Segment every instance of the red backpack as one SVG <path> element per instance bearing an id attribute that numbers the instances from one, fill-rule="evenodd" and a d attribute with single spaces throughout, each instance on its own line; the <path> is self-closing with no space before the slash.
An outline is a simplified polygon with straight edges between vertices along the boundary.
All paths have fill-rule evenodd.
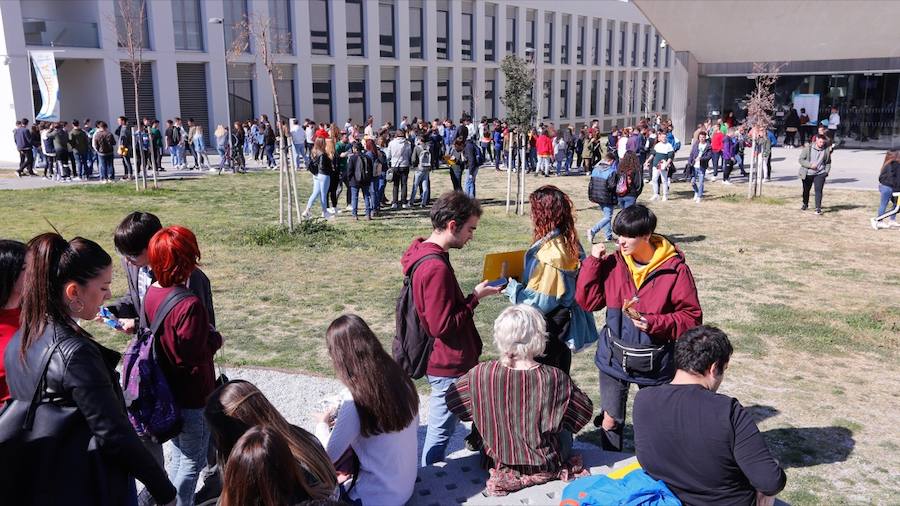
<path id="1" fill-rule="evenodd" d="M 629 193 L 633 180 L 633 172 L 629 172 L 623 177 L 619 176 L 616 186 L 615 190 L 617 196 L 621 197 L 625 196 Z"/>

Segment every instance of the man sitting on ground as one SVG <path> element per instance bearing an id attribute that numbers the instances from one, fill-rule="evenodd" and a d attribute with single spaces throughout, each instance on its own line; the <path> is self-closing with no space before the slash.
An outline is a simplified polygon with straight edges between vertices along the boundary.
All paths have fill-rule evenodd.
<path id="1" fill-rule="evenodd" d="M 655 479 L 661 480 L 686 504 L 721 505 L 772 505 L 775 497 L 786 485 L 786 475 L 770 452 L 751 415 L 736 399 L 716 393 L 723 379 L 733 348 L 724 332 L 714 327 L 698 326 L 684 333 L 675 344 L 676 373 L 672 383 L 640 390 L 635 397 L 633 418 L 636 455 L 644 470 Z"/>

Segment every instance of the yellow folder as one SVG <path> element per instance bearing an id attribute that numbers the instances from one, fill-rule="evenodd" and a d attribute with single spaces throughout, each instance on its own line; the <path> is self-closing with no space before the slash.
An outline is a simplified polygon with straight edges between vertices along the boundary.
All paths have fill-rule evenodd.
<path id="1" fill-rule="evenodd" d="M 526 250 L 517 250 L 515 251 L 493 253 L 487 254 L 484 259 L 483 275 L 482 279 L 492 281 L 501 278 L 513 278 L 521 282 L 524 270 L 524 262 Z"/>

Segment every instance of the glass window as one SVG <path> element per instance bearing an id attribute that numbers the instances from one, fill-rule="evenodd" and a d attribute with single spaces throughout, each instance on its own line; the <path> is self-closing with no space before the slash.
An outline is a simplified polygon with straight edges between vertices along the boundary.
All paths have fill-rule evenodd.
<path id="1" fill-rule="evenodd" d="M 644 41 L 643 62 L 643 66 L 646 67 L 649 65 L 649 60 L 650 38 L 650 27 L 646 25 L 644 33 Z"/>
<path id="2" fill-rule="evenodd" d="M 484 96 L 487 115 L 490 118 L 497 118 L 496 105 L 496 96 L 495 92 L 496 80 L 490 79 L 485 81 L 485 89 Z"/>
<path id="3" fill-rule="evenodd" d="M 624 74 L 620 73 L 617 83 L 617 91 L 616 114 L 622 114 L 624 109 Z"/>
<path id="4" fill-rule="evenodd" d="M 346 52 L 348 56 L 365 56 L 364 40 L 365 26 L 363 14 L 363 5 L 362 0 L 345 0 L 346 6 Z"/>
<path id="5" fill-rule="evenodd" d="M 424 80 L 411 80 L 410 85 L 410 114 L 415 117 L 422 119 L 424 118 L 424 105 L 425 97 L 424 92 L 425 88 L 424 84 Z"/>
<path id="6" fill-rule="evenodd" d="M 637 90 L 638 80 L 636 72 L 632 77 L 631 81 L 630 104 L 630 112 L 633 113 L 637 111 L 638 90 Z"/>
<path id="7" fill-rule="evenodd" d="M 670 67 L 670 57 L 671 49 L 667 44 L 664 52 L 665 56 L 665 67 L 668 68 Z"/>
<path id="8" fill-rule="evenodd" d="M 278 96 L 278 108 L 282 119 L 296 117 L 294 89 L 294 81 L 291 74 L 286 73 L 282 75 L 286 78 L 276 80 L 275 85 Z"/>
<path id="9" fill-rule="evenodd" d="M 583 103 L 583 79 L 576 80 L 575 101 L 575 117 L 582 117 L 584 112 Z"/>
<path id="10" fill-rule="evenodd" d="M 449 12 L 445 10 L 437 10 L 437 42 L 436 46 L 438 59 L 449 59 Z"/>
<path id="11" fill-rule="evenodd" d="M 462 13 L 461 32 L 461 50 L 462 60 L 473 61 L 473 15 L 470 13 Z"/>
<path id="12" fill-rule="evenodd" d="M 582 24 L 579 28 L 579 38 L 577 52 L 577 64 L 584 65 L 585 61 L 584 55 L 585 47 L 585 37 L 586 27 Z"/>
<path id="13" fill-rule="evenodd" d="M 593 117 L 597 116 L 597 109 L 598 87 L 598 82 L 597 78 L 596 73 L 591 82 L 590 100 L 589 109 L 589 115 Z"/>
<path id="14" fill-rule="evenodd" d="M 620 32 L 618 52 L 618 66 L 625 66 L 625 55 L 626 45 L 627 27 L 625 23 L 620 23 Z"/>
<path id="15" fill-rule="evenodd" d="M 553 32 L 554 26 L 553 27 L 552 17 L 548 16 L 545 20 L 545 30 L 544 37 L 545 35 L 544 50 L 544 63 L 552 63 L 553 59 L 552 57 L 553 51 L 553 43 L 554 36 Z"/>
<path id="16" fill-rule="evenodd" d="M 241 121 L 255 116 L 254 111 L 253 90 L 254 76 L 253 64 L 245 64 L 235 63 L 228 65 L 227 73 L 228 75 L 228 87 L 230 115 L 233 121 Z"/>
<path id="17" fill-rule="evenodd" d="M 593 46 L 594 48 L 592 65 L 599 65 L 600 59 L 600 52 L 601 48 L 600 43 L 600 28 L 598 24 L 593 27 Z"/>
<path id="18" fill-rule="evenodd" d="M 495 61 L 495 16 L 486 16 L 484 27 L 485 32 L 484 43 L 484 61 Z"/>
<path id="19" fill-rule="evenodd" d="M 659 67 L 659 63 L 660 37 L 658 33 L 655 36 L 654 49 L 653 67 Z"/>
<path id="20" fill-rule="evenodd" d="M 564 118 L 568 117 L 568 96 L 569 76 L 569 72 L 564 72 L 560 84 L 560 117 Z"/>
<path id="21" fill-rule="evenodd" d="M 146 0 L 130 0 L 125 5 L 128 12 L 128 18 L 134 20 L 135 22 L 140 20 L 143 26 L 139 26 L 135 23 L 134 30 L 135 28 L 134 38 L 135 42 L 140 37 L 140 46 L 144 49 L 150 49 L 148 20 L 149 14 L 149 6 Z M 126 28 L 125 19 L 121 8 L 117 6 L 115 10 L 117 31 L 119 35 L 118 40 L 119 47 L 126 47 L 122 42 L 128 37 Z M 228 20 L 226 11 L 226 25 L 231 26 Z M 226 30 L 226 37 L 230 34 Z M 142 33 L 135 33 L 139 30 Z M 246 3 L 244 5 L 246 9 Z"/>
<path id="22" fill-rule="evenodd" d="M 668 100 L 667 102 L 669 83 L 669 74 L 665 73 L 663 78 L 662 99 L 662 109 L 667 111 L 668 107 Z"/>
<path id="23" fill-rule="evenodd" d="M 474 100 L 472 86 L 472 82 L 468 80 L 463 80 L 461 83 L 461 98 L 464 112 L 471 117 L 474 111 Z"/>
<path id="24" fill-rule="evenodd" d="M 657 101 L 659 93 L 658 79 L 658 75 L 656 73 L 652 78 L 653 85 L 651 89 L 652 95 L 651 94 L 652 99 L 651 110 L 656 113 L 657 109 Z"/>
<path id="25" fill-rule="evenodd" d="M 391 121 L 394 125 L 398 124 L 396 113 L 396 80 L 381 80 L 381 121 Z"/>
<path id="26" fill-rule="evenodd" d="M 368 118 L 366 95 L 366 82 L 365 77 L 351 78 L 348 82 L 348 89 L 349 95 L 348 99 L 349 105 L 349 117 L 356 118 Z"/>
<path id="27" fill-rule="evenodd" d="M 285 54 L 292 54 L 293 52 L 291 18 L 292 20 L 291 7 L 291 3 L 277 0 L 269 0 L 269 11 L 271 23 L 270 28 L 272 36 L 271 44 L 276 53 Z"/>
<path id="28" fill-rule="evenodd" d="M 606 65 L 611 66 L 613 65 L 613 54 L 612 50 L 614 38 L 614 22 L 610 20 L 607 24 L 607 42 L 605 51 L 606 55 Z"/>
<path id="29" fill-rule="evenodd" d="M 526 48 L 535 49 L 535 43 L 536 29 L 535 22 L 532 18 L 526 21 Z"/>
<path id="30" fill-rule="evenodd" d="M 604 96 L 604 114 L 608 115 L 612 113 L 611 106 L 611 93 L 612 95 L 611 79 L 607 78 L 605 81 Z"/>
<path id="31" fill-rule="evenodd" d="M 450 88 L 450 81 L 447 79 L 437 81 L 437 87 L 438 117 L 442 119 L 450 118 L 449 100 Z"/>
<path id="32" fill-rule="evenodd" d="M 380 46 L 380 56 L 392 58 L 395 57 L 394 16 L 394 4 L 382 1 L 379 5 Z"/>
<path id="33" fill-rule="evenodd" d="M 570 36 L 570 23 L 566 22 L 563 25 L 563 30 L 561 44 L 561 64 L 569 64 L 569 56 L 570 46 L 569 42 Z"/>
<path id="34" fill-rule="evenodd" d="M 515 54 L 517 51 L 517 20 L 513 17 L 506 17 L 506 34 L 507 38 L 506 43 L 506 49 L 507 53 L 511 54 Z"/>
<path id="35" fill-rule="evenodd" d="M 203 38 L 199 0 L 173 0 L 171 4 L 173 15 L 173 20 L 175 47 L 178 50 L 204 51 Z"/>
<path id="36" fill-rule="evenodd" d="M 423 9 L 420 7 L 410 7 L 409 20 L 409 40 L 410 58 L 420 59 L 424 59 L 423 32 L 424 19 L 423 16 Z"/>
<path id="37" fill-rule="evenodd" d="M 318 122 L 331 122 L 333 118 L 332 111 L 332 83 L 330 79 L 320 79 L 313 79 L 312 85 L 313 99 L 313 119 Z"/>
<path id="38" fill-rule="evenodd" d="M 330 51 L 329 12 L 329 8 L 327 0 L 308 0 L 310 30 L 311 50 L 311 54 L 316 55 L 330 55 Z"/>
<path id="39" fill-rule="evenodd" d="M 639 33 L 638 35 L 639 27 L 636 25 L 632 25 L 632 36 L 631 59 L 631 66 L 636 67 L 637 65 L 637 55 L 638 41 Z"/>
<path id="40" fill-rule="evenodd" d="M 552 80 L 545 80 L 544 85 L 542 105 L 542 118 L 547 120 L 550 116 L 550 110 L 552 103 L 551 97 L 552 85 Z"/>

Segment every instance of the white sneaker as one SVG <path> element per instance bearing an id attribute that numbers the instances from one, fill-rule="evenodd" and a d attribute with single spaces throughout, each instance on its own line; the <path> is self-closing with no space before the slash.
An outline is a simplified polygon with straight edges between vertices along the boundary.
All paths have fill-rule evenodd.
<path id="1" fill-rule="evenodd" d="M 345 209 L 345 211 L 352 211 L 352 205 L 347 205 Z"/>
<path id="2" fill-rule="evenodd" d="M 593 242 L 593 235 L 590 228 L 586 231 L 587 242 L 590 244 L 594 243 Z"/>
<path id="3" fill-rule="evenodd" d="M 668 201 L 668 196 L 664 195 L 661 200 L 665 202 L 666 201 Z"/>
<path id="4" fill-rule="evenodd" d="M 311 219 L 311 214 L 309 209 L 307 208 L 302 214 L 302 218 L 306 220 Z"/>
<path id="5" fill-rule="evenodd" d="M 714 175 L 709 177 L 709 180 L 714 182 L 715 180 L 716 182 L 716 176 Z"/>
<path id="6" fill-rule="evenodd" d="M 733 183 L 729 180 L 724 180 L 723 179 L 722 184 L 727 185 L 733 185 Z"/>
<path id="7" fill-rule="evenodd" d="M 891 220 L 888 224 L 888 228 L 900 228 L 900 223 L 894 220 Z"/>
<path id="8" fill-rule="evenodd" d="M 659 199 L 660 198 L 659 195 L 655 195 L 655 194 L 649 199 L 651 201 L 655 201 Z"/>

